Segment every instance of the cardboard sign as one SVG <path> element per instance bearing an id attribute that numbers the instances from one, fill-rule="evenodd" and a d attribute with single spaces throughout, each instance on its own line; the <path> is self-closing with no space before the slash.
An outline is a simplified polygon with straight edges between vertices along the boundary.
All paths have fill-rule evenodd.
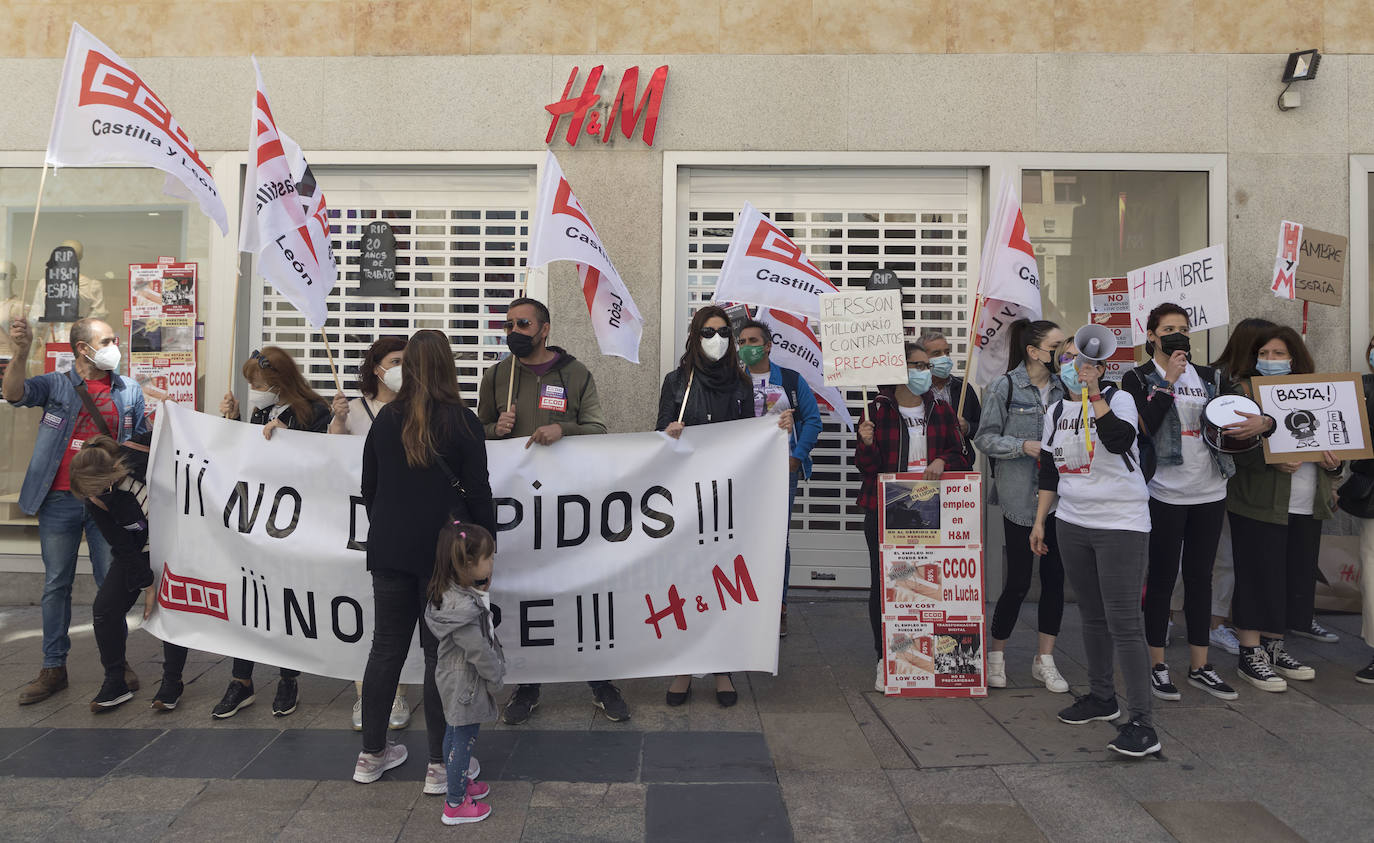
<path id="1" fill-rule="evenodd" d="M 878 480 L 883 505 L 879 510 L 879 528 L 880 544 L 900 546 L 943 546 L 982 547 L 981 475 L 975 472 L 946 472 L 939 481 L 927 481 L 915 473 L 881 474 Z"/>
<path id="2" fill-rule="evenodd" d="M 895 271 L 888 269 L 876 269 L 871 272 L 870 277 L 865 286 L 868 291 L 876 291 L 896 290 L 900 292 L 902 284 Z"/>
<path id="3" fill-rule="evenodd" d="M 1229 323 L 1229 307 L 1225 247 L 1219 244 L 1206 248 L 1131 271 L 1128 276 L 1133 332 L 1133 345 L 1143 345 L 1146 340 L 1146 324 L 1148 315 L 1153 308 L 1166 302 L 1174 302 L 1188 313 L 1191 330 L 1195 332 L 1218 327 Z"/>
<path id="4" fill-rule="evenodd" d="M 58 246 L 52 252 L 45 269 L 45 285 L 44 292 L 45 308 L 39 322 L 73 322 L 79 319 L 79 262 L 75 250 L 69 246 Z"/>
<path id="5" fill-rule="evenodd" d="M 1294 275 L 1294 295 L 1298 299 L 1339 307 L 1343 302 L 1343 290 L 1348 241 L 1345 236 L 1303 227 L 1298 263 Z"/>
<path id="6" fill-rule="evenodd" d="M 982 614 L 984 602 L 983 573 L 983 552 L 980 548 L 927 546 L 907 548 L 886 548 L 882 554 L 883 572 L 883 613 L 887 616 L 912 616 L 933 617 L 930 612 L 937 612 L 941 620 L 947 615 L 977 617 Z"/>
<path id="7" fill-rule="evenodd" d="M 919 618 L 884 621 L 884 682 L 886 695 L 987 697 L 983 626 L 981 618 Z"/>
<path id="8" fill-rule="evenodd" d="M 1360 374 L 1343 374 L 1317 374 L 1254 378 L 1252 382 L 1258 402 L 1265 413 L 1277 421 L 1276 431 L 1263 442 L 1266 463 L 1319 462 L 1325 450 L 1344 460 L 1374 458 L 1374 450 L 1368 437 L 1369 422 Z"/>
<path id="9" fill-rule="evenodd" d="M 1090 279 L 1090 300 L 1092 313 L 1130 314 L 1129 286 L 1127 277 Z"/>
<path id="10" fill-rule="evenodd" d="M 377 220 L 368 224 L 363 231 L 360 244 L 359 277 L 360 281 L 359 294 L 365 296 L 399 296 L 396 284 L 396 242 L 393 230 L 388 222 Z"/>
<path id="11" fill-rule="evenodd" d="M 908 379 L 904 346 L 901 293 L 896 289 L 880 292 L 850 291 L 820 294 L 820 321 L 825 385 L 832 386 L 866 386 L 906 383 Z"/>

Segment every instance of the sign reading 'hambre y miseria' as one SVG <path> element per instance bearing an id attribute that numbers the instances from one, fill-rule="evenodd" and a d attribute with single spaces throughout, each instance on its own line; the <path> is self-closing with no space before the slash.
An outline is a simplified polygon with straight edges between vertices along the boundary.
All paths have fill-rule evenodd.
<path id="1" fill-rule="evenodd" d="M 1166 302 L 1178 304 L 1187 312 L 1191 330 L 1195 332 L 1218 327 L 1229 323 L 1229 308 L 1225 249 L 1220 243 L 1209 247 L 1128 272 L 1128 278 L 1134 345 L 1143 345 L 1146 341 L 1148 315 L 1153 308 Z"/>
<path id="2" fill-rule="evenodd" d="M 854 290 L 820 295 L 820 321 L 825 383 L 832 386 L 864 386 L 907 383 L 902 317 L 901 293 L 898 289 L 879 292 Z"/>

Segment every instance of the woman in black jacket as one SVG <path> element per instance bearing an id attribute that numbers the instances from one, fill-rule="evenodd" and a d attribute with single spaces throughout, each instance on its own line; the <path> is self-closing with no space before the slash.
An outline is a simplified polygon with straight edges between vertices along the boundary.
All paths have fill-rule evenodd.
<path id="1" fill-rule="evenodd" d="M 446 336 L 438 331 L 420 330 L 408 342 L 402 364 L 402 386 L 395 399 L 379 411 L 364 446 L 361 491 L 370 522 L 367 541 L 367 569 L 371 572 L 374 597 L 374 631 L 362 689 L 363 748 L 358 757 L 353 779 L 368 784 L 407 759 L 406 746 L 386 741 L 389 713 L 417 622 L 425 661 L 424 690 L 429 763 L 423 792 L 442 795 L 448 791 L 443 749 L 445 718 L 435 679 L 437 639 L 421 621 L 441 528 L 455 518 L 480 525 L 493 535 L 497 534 L 483 428 L 459 395 L 452 349 Z"/>
<path id="2" fill-rule="evenodd" d="M 656 429 L 678 439 L 686 426 L 753 418 L 755 406 L 752 381 L 741 366 L 726 312 L 720 306 L 710 305 L 698 309 L 692 319 L 684 353 L 677 368 L 665 376 L 661 391 Z M 689 698 L 692 675 L 680 675 L 675 678 L 666 694 L 667 705 L 680 706 Z M 716 697 L 720 705 L 727 707 L 737 704 L 738 696 L 729 673 L 718 673 L 716 677 Z M 786 410 L 779 418 L 779 426 L 790 432 L 792 425 L 792 410 Z"/>

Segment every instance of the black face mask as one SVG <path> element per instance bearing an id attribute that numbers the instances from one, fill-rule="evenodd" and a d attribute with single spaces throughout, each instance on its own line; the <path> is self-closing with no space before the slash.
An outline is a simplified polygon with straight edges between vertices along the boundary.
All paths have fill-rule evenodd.
<path id="1" fill-rule="evenodd" d="M 515 357 L 523 359 L 528 357 L 535 351 L 535 342 L 533 338 L 528 335 L 515 331 L 511 331 L 506 338 L 506 343 L 508 348 Z"/>
<path id="2" fill-rule="evenodd" d="M 1190 355 L 1191 349 L 1190 339 L 1187 334 L 1177 333 L 1171 333 L 1161 337 L 1159 342 L 1160 348 L 1166 356 L 1171 356 L 1178 351 L 1182 351 Z"/>

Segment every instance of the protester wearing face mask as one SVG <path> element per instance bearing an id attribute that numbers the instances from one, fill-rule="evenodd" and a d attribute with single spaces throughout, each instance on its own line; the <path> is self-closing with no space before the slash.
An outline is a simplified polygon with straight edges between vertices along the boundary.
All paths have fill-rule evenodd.
<path id="1" fill-rule="evenodd" d="M 1374 647 L 1374 518 L 1360 517 L 1360 546 L 1362 606 L 1362 637 L 1368 646 Z M 1368 419 L 1370 426 L 1368 441 L 1374 441 L 1374 375 L 1364 374 L 1363 379 Z M 1374 476 L 1374 459 L 1355 460 L 1351 465 L 1352 479 L 1359 480 Z M 1374 659 L 1368 665 L 1356 673 L 1355 679 L 1362 684 L 1374 684 Z M 1365 356 L 1370 369 L 1374 373 L 1374 338 L 1370 339 Z M 1358 474 L 1363 478 L 1354 478 Z"/>
<path id="2" fill-rule="evenodd" d="M 1263 449 L 1257 448 L 1234 455 L 1237 471 L 1228 484 L 1227 507 L 1230 519 L 1236 580 L 1232 611 L 1240 644 L 1239 671 L 1244 679 L 1264 691 L 1286 691 L 1288 680 L 1314 680 L 1315 670 L 1295 659 L 1285 648 L 1285 631 L 1312 629 L 1316 572 L 1321 540 L 1321 522 L 1332 517 L 1332 480 L 1340 474 L 1342 464 L 1331 452 L 1323 452 L 1321 462 L 1265 463 Z M 1260 331 L 1240 385 L 1244 395 L 1255 396 L 1251 377 L 1314 373 L 1314 361 L 1298 333 L 1285 325 Z M 1271 430 L 1277 422 L 1267 415 Z"/>
<path id="3" fill-rule="evenodd" d="M 755 417 L 756 410 L 751 378 L 741 367 L 726 311 L 719 306 L 709 305 L 698 309 L 691 320 L 685 350 L 676 368 L 665 376 L 661 390 L 656 429 L 678 439 L 686 427 Z M 676 676 L 665 695 L 669 706 L 680 706 L 689 699 L 692 676 Z M 722 707 L 736 705 L 738 698 L 730 673 L 716 674 L 716 699 Z M 778 415 L 778 426 L 791 433 L 793 426 L 793 411 L 788 409 Z"/>
<path id="4" fill-rule="evenodd" d="M 882 625 L 882 576 L 877 513 L 881 501 L 877 477 L 881 473 L 916 472 L 931 480 L 939 479 L 944 471 L 968 471 L 971 467 L 964 451 L 954 410 L 948 403 L 936 399 L 932 392 L 932 376 L 930 359 L 923 345 L 919 341 L 905 345 L 909 380 L 906 384 L 880 387 L 857 428 L 858 441 L 853 461 L 863 478 L 857 502 L 865 511 L 864 531 L 868 546 L 870 566 L 869 616 L 878 663 L 874 688 L 884 690 Z"/>
<path id="5" fill-rule="evenodd" d="M 551 328 L 551 314 L 543 302 L 530 298 L 518 298 L 508 307 L 504 326 L 509 357 L 486 369 L 479 387 L 477 417 L 482 424 L 487 440 L 524 439 L 526 449 L 533 445 L 552 446 L 565 436 L 605 434 L 607 428 L 595 381 L 587 367 L 561 347 L 548 345 Z M 631 713 L 620 689 L 607 679 L 587 682 L 593 694 L 593 705 L 613 722 L 629 720 Z M 511 726 L 527 722 L 540 702 L 541 684 L 526 684 L 518 686 L 502 708 L 502 721 Z"/>
<path id="6" fill-rule="evenodd" d="M 267 346 L 259 351 L 253 351 L 240 370 L 250 385 L 251 424 L 263 425 L 263 437 L 270 440 L 274 431 L 281 429 L 325 433 L 330 421 L 330 407 L 306 381 L 293 359 L 279 347 Z M 227 719 L 254 702 L 255 694 L 252 676 L 255 662 L 235 658 L 233 664 L 232 679 L 223 697 L 211 713 L 217 719 Z M 272 705 L 272 714 L 279 717 L 291 714 L 297 708 L 297 681 L 300 671 L 281 668 L 280 679 Z M 232 391 L 222 399 L 220 410 L 225 419 L 240 419 L 240 408 Z"/>
<path id="7" fill-rule="evenodd" d="M 70 464 L 85 441 L 100 433 L 122 442 L 147 429 L 143 395 L 135 380 L 116 373 L 121 359 L 117 337 L 109 324 L 89 317 L 75 322 L 68 333 L 75 360 L 71 371 L 24 378 L 33 338 L 27 320 L 14 320 L 8 327 L 13 356 L 3 375 L 3 397 L 13 407 L 42 407 L 43 415 L 19 498 L 20 508 L 28 515 L 36 514 L 45 576 L 42 598 L 42 664 L 38 676 L 18 692 L 19 705 L 36 703 L 68 687 L 66 663 L 70 645 L 71 594 L 80 542 L 85 535 L 97 587 L 103 582 L 110 560 L 110 547 L 70 486 Z M 125 673 L 131 690 L 139 686 L 131 669 Z"/>
<path id="8" fill-rule="evenodd" d="M 964 390 L 964 380 L 952 374 L 955 360 L 950 353 L 950 344 L 944 333 L 937 331 L 925 331 L 920 338 L 920 342 L 927 351 L 932 373 L 932 392 L 934 397 L 949 404 L 957 410 L 962 394 L 964 403 L 960 419 L 960 430 L 966 438 L 971 440 L 977 434 L 981 417 L 981 408 L 977 394 L 971 389 Z"/>
<path id="9" fill-rule="evenodd" d="M 1149 483 L 1152 532 L 1144 609 L 1147 642 L 1150 648 L 1152 693 L 1162 700 L 1178 700 L 1182 697 L 1164 661 L 1171 596 L 1181 568 L 1190 659 L 1189 684 L 1223 700 L 1237 699 L 1237 693 L 1216 673 L 1208 659 L 1211 605 L 1212 569 L 1224 519 L 1228 478 L 1236 472 L 1232 457 L 1208 447 L 1202 437 L 1202 415 L 1207 403 L 1229 389 L 1218 371 L 1190 363 L 1189 317 L 1184 309 L 1170 302 L 1155 307 L 1147 317 L 1147 348 L 1153 359 L 1125 374 L 1121 386 L 1135 401 L 1142 429 L 1153 438 L 1157 456 L 1157 471 Z"/>
<path id="10" fill-rule="evenodd" d="M 358 382 L 362 397 L 350 400 L 341 392 L 335 395 L 332 404 L 333 417 L 327 430 L 332 434 L 366 436 L 381 408 L 392 401 L 401 388 L 402 378 L 402 361 L 405 340 L 398 337 L 384 337 L 374 342 L 364 354 L 358 368 Z M 406 694 L 406 686 L 398 685 L 389 719 L 390 729 L 405 729 L 410 722 L 411 713 Z M 356 695 L 351 717 L 353 731 L 362 731 L 362 684 L 359 680 L 355 685 Z"/>

